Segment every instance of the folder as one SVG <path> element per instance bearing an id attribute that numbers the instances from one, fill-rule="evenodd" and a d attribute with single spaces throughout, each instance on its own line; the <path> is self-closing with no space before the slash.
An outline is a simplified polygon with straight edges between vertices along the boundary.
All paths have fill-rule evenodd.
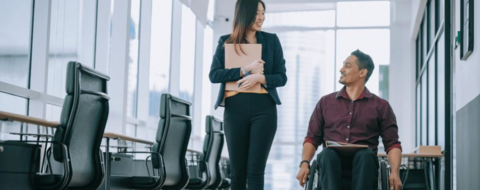
<path id="1" fill-rule="evenodd" d="M 353 156 L 357 150 L 358 151 L 360 149 L 369 148 L 368 145 L 365 145 L 353 144 L 338 142 L 325 140 L 325 145 L 327 148 L 331 148 L 336 150 L 337 152 L 343 156 Z"/>
<path id="2" fill-rule="evenodd" d="M 233 44 L 225 44 L 225 69 L 239 68 L 248 65 L 256 60 L 261 60 L 262 50 L 262 44 L 237 44 L 237 50 L 236 52 Z M 254 85 L 250 88 L 245 90 L 240 90 L 236 81 L 234 82 L 227 82 L 225 90 L 228 91 L 251 92 L 257 92 L 261 91 L 261 87 L 260 83 Z M 244 51 L 242 52 L 239 47 Z"/>

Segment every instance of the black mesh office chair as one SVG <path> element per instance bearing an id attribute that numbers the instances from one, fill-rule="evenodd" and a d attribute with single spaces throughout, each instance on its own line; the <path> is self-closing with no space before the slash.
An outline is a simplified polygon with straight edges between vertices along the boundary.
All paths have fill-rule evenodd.
<path id="1" fill-rule="evenodd" d="M 228 159 L 226 159 L 222 161 L 221 166 L 222 167 L 221 172 L 222 176 L 222 181 L 220 186 L 219 189 L 229 189 L 230 187 L 231 182 L 230 171 L 230 163 Z"/>
<path id="2" fill-rule="evenodd" d="M 69 62 L 67 69 L 66 95 L 63 106 L 60 121 L 60 125 L 56 128 L 51 151 L 53 154 L 54 159 L 52 164 L 61 164 L 62 174 L 55 173 L 37 174 L 35 177 L 35 189 L 96 189 L 102 182 L 104 175 L 103 161 L 100 146 L 108 117 L 109 109 L 109 98 L 107 94 L 107 83 L 109 77 L 94 70 L 83 66 L 77 62 Z"/>
<path id="3" fill-rule="evenodd" d="M 160 121 L 157 131 L 156 141 L 151 150 L 158 153 L 163 156 L 163 158 L 165 165 L 163 169 L 158 163 L 161 158 L 156 154 L 151 154 L 153 167 L 163 173 L 164 178 L 164 182 L 162 186 L 162 190 L 179 190 L 185 188 L 189 180 L 189 176 L 185 157 L 189 140 L 191 135 L 192 121 L 190 113 L 191 103 L 168 94 L 162 94 L 161 99 Z"/>
<path id="4" fill-rule="evenodd" d="M 199 174 L 194 176 L 190 178 L 189 182 L 186 188 L 189 189 L 217 189 L 221 185 L 222 179 L 220 171 L 220 158 L 224 143 L 223 124 L 224 123 L 214 117 L 209 115 L 210 116 L 206 116 L 206 135 L 204 141 L 203 147 L 203 151 L 200 155 L 199 164 Z"/>

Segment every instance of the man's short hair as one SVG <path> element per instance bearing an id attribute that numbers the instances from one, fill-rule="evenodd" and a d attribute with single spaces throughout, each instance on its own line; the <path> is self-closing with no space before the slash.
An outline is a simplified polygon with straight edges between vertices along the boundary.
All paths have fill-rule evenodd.
<path id="1" fill-rule="evenodd" d="M 354 55 L 357 59 L 359 70 L 363 69 L 367 69 L 367 75 L 365 80 L 365 84 L 368 81 L 374 70 L 375 66 L 372 59 L 369 55 L 364 53 L 361 51 L 357 49 L 357 50 L 352 52 L 351 55 Z"/>

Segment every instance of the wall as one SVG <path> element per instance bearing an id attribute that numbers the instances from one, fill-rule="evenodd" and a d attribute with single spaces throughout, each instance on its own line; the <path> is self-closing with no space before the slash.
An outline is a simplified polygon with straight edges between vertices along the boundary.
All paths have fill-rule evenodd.
<path id="1" fill-rule="evenodd" d="M 454 123 L 454 145 L 455 155 L 462 155 L 460 156 L 454 156 L 454 166 L 456 165 L 456 179 L 456 189 L 474 189 L 480 187 L 480 181 L 475 177 L 480 175 L 478 168 L 480 167 L 478 162 L 471 161 L 472 158 L 478 158 L 480 155 L 480 150 L 478 149 L 480 132 L 479 128 L 480 124 L 480 75 L 477 74 L 480 69 L 480 54 L 479 50 L 480 44 L 480 36 L 476 35 L 474 41 L 474 51 L 466 61 L 460 60 L 460 48 L 457 48 L 454 52 L 455 59 L 454 72 L 454 108 L 456 112 L 456 117 Z M 456 31 L 460 31 L 460 0 L 455 0 L 455 21 Z M 476 34 L 480 31 L 480 15 L 477 11 L 474 16 L 474 30 Z M 480 10 L 480 3 L 477 1 L 474 5 L 475 10 Z"/>

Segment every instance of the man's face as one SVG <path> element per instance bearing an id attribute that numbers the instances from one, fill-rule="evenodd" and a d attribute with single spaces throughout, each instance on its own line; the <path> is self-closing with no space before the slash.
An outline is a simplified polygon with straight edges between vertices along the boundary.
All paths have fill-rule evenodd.
<path id="1" fill-rule="evenodd" d="M 367 73 L 367 69 L 365 69 L 359 70 L 358 61 L 356 57 L 356 56 L 351 55 L 344 61 L 343 66 L 340 70 L 341 76 L 339 80 L 339 83 L 346 85 L 353 84 L 361 81 L 365 81 L 362 79 L 365 79 Z"/>

